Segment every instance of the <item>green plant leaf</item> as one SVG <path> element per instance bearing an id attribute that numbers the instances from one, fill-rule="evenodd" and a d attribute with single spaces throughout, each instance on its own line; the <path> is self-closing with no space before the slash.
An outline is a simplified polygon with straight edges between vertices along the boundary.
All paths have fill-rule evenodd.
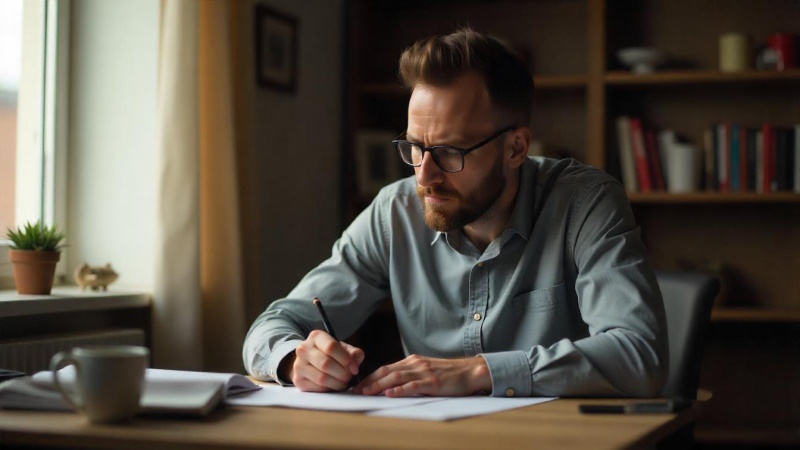
<path id="1" fill-rule="evenodd" d="M 63 246 L 61 243 L 66 237 L 65 233 L 58 231 L 56 226 L 47 227 L 43 225 L 37 220 L 34 225 L 28 222 L 15 230 L 7 229 L 7 237 L 12 243 L 11 247 L 15 249 L 22 250 L 53 251 L 59 251 Z"/>

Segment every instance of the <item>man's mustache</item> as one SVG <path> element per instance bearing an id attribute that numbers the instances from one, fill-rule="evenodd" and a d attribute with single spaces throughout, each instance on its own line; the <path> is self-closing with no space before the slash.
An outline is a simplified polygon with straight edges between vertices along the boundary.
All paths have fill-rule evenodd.
<path id="1" fill-rule="evenodd" d="M 433 196 L 447 198 L 456 198 L 458 197 L 457 193 L 449 191 L 445 189 L 427 187 L 429 188 L 423 188 L 418 186 L 417 191 L 418 195 L 423 196 Z"/>

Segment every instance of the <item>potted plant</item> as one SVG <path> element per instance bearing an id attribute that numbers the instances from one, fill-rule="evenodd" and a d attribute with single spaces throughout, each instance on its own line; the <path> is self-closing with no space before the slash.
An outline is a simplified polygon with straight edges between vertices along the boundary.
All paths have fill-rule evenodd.
<path id="1" fill-rule="evenodd" d="M 28 222 L 23 226 L 18 228 L 16 232 L 8 228 L 7 236 L 11 243 L 9 257 L 12 263 L 15 282 L 18 294 L 49 295 L 52 288 L 56 265 L 60 258 L 61 241 L 65 238 L 65 234 L 58 231 L 54 225 L 48 228 L 38 221 L 34 224 Z"/>

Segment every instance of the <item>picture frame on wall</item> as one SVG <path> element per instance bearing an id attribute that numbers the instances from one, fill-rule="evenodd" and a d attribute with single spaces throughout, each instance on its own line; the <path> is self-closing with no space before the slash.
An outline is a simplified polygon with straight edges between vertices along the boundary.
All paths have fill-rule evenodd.
<path id="1" fill-rule="evenodd" d="M 258 85 L 291 93 L 297 92 L 297 62 L 299 21 L 296 17 L 283 13 L 264 5 L 256 5 L 255 10 L 256 54 L 256 76 Z"/>
<path id="2" fill-rule="evenodd" d="M 391 141 L 396 137 L 396 132 L 383 130 L 361 130 L 356 137 L 356 165 L 358 185 L 358 195 L 363 198 L 375 196 L 385 185 L 400 178 L 401 172 L 398 162 L 399 157 Z"/>

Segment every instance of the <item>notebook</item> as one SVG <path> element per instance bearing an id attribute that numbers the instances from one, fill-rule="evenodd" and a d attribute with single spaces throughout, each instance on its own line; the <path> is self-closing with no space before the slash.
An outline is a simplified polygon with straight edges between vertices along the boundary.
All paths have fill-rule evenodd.
<path id="1" fill-rule="evenodd" d="M 206 415 L 220 404 L 226 396 L 261 389 L 243 375 L 235 374 L 147 369 L 145 376 L 145 383 L 140 403 L 143 414 L 191 415 L 196 416 Z M 59 392 L 55 390 L 52 378 L 52 372 L 42 371 L 28 377 L 17 378 L 0 384 L 0 408 L 19 409 L 55 410 L 67 411 L 72 410 Z M 75 371 L 73 366 L 62 369 L 58 374 L 65 389 L 70 389 L 74 384 Z"/>

